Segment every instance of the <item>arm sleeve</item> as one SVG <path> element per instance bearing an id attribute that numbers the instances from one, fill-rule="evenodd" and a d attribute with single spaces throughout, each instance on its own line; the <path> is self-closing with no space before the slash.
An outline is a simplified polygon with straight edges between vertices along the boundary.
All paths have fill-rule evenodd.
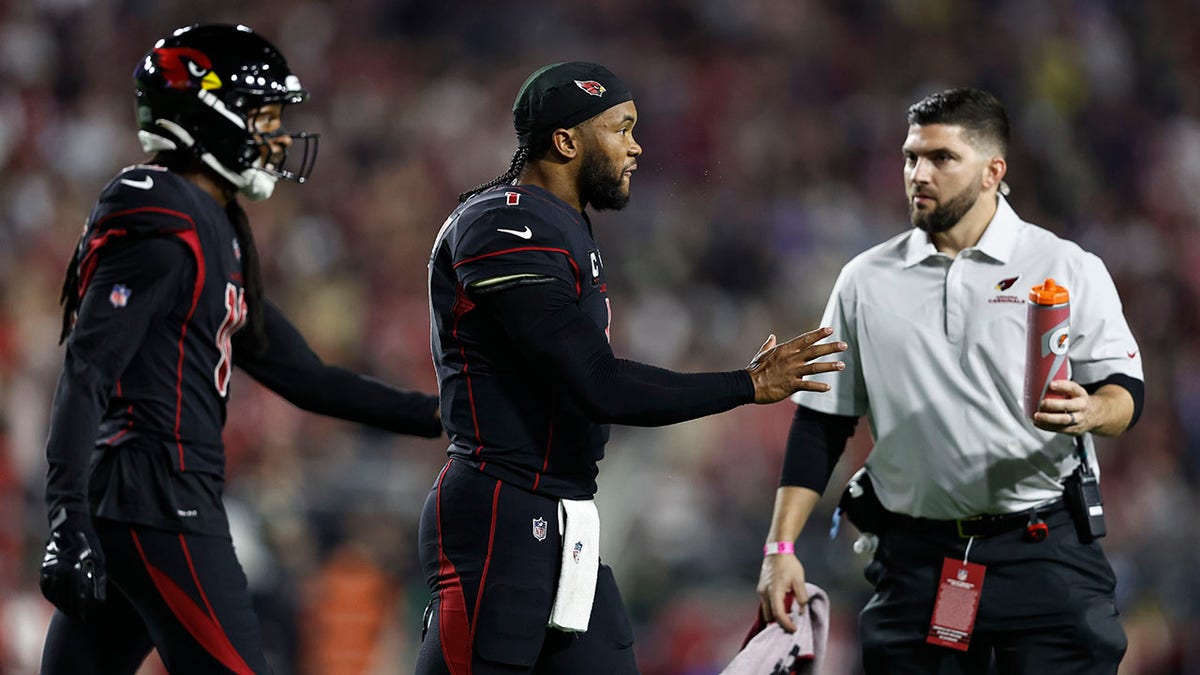
<path id="1" fill-rule="evenodd" d="M 1082 385 L 1089 394 L 1093 394 L 1105 385 L 1112 384 L 1126 389 L 1132 397 L 1134 408 L 1130 421 L 1125 430 L 1132 428 L 1141 416 L 1144 406 L 1144 381 L 1126 375 L 1114 374 L 1098 382 L 1085 384 Z"/>
<path id="2" fill-rule="evenodd" d="M 658 426 L 676 423 L 728 410 L 754 400 L 754 387 L 748 372 L 680 373 L 614 357 L 602 328 L 584 314 L 577 305 L 574 289 L 557 280 L 552 282 L 511 286 L 488 293 L 473 293 L 478 305 L 498 322 L 528 360 L 558 374 L 577 403 L 594 422 L 643 426 Z"/>
<path id="3" fill-rule="evenodd" d="M 337 366 L 325 364 L 312 350 L 299 332 L 273 303 L 266 300 L 263 304 L 265 330 L 268 346 L 262 356 L 255 356 L 252 349 L 239 349 L 235 338 L 234 363 L 256 380 L 298 407 L 308 411 L 356 422 L 393 432 L 428 437 L 439 436 L 443 430 L 437 416 L 438 398 L 434 395 L 402 390 L 380 381 Z"/>
<path id="4" fill-rule="evenodd" d="M 55 391 L 46 450 L 48 465 L 46 499 L 52 514 L 62 506 L 71 511 L 86 511 L 89 464 L 98 428 L 113 387 L 141 345 L 150 325 L 167 314 L 179 297 L 185 281 L 194 275 L 194 261 L 184 245 L 168 237 L 150 237 L 110 244 L 97 254 L 96 266 L 82 300 L 73 331 L 67 343 L 63 369 Z"/>
<path id="5" fill-rule="evenodd" d="M 803 406 L 797 406 L 789 433 L 780 481 L 780 486 L 806 487 L 820 494 L 825 490 L 832 472 L 844 450 L 848 438 L 853 435 L 858 418 L 819 412 Z"/>

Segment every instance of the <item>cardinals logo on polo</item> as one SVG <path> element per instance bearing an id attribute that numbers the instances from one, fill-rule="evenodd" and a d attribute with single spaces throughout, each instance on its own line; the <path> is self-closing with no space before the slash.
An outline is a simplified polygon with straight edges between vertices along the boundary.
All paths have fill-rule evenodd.
<path id="1" fill-rule="evenodd" d="M 168 87 L 180 90 L 198 88 L 205 90 L 219 89 L 223 83 L 212 69 L 212 63 L 208 56 L 202 52 L 193 48 L 183 47 L 154 49 L 155 60 Z"/>
<path id="2" fill-rule="evenodd" d="M 574 80 L 575 84 L 582 90 L 591 95 L 598 97 L 602 97 L 606 90 L 606 88 L 598 82 L 593 80 L 584 81 Z"/>
<path id="3" fill-rule="evenodd" d="M 1020 275 L 1009 278 L 1003 279 L 995 285 L 995 289 L 1002 291 L 1006 290 L 1013 286 L 1019 278 Z"/>

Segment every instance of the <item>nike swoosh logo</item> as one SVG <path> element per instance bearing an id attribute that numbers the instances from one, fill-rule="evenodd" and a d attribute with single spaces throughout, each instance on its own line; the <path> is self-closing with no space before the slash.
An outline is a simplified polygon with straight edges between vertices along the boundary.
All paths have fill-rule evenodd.
<path id="1" fill-rule="evenodd" d="M 531 239 L 532 235 L 532 232 L 529 226 L 525 226 L 524 230 L 515 230 L 499 228 L 496 230 L 499 232 L 511 234 L 524 239 Z"/>
<path id="2" fill-rule="evenodd" d="M 121 179 L 120 182 L 125 185 L 135 188 L 144 190 L 148 190 L 152 188 L 154 184 L 153 178 L 149 176 L 144 176 L 143 180 L 137 181 L 130 179 Z"/>

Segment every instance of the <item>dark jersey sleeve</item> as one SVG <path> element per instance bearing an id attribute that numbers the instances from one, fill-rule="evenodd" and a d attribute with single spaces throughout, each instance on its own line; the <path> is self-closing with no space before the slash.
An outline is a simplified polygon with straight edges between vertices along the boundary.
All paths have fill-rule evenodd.
<path id="1" fill-rule="evenodd" d="M 530 363 L 552 370 L 563 380 L 574 399 L 594 422 L 647 426 L 668 425 L 720 412 L 754 401 L 754 388 L 748 372 L 679 373 L 615 357 L 601 328 L 578 308 L 575 290 L 564 283 L 553 282 L 513 286 L 493 292 L 476 293 L 477 303 L 499 322 Z"/>
<path id="2" fill-rule="evenodd" d="M 438 396 L 401 390 L 387 384 L 340 367 L 326 364 L 314 353 L 300 333 L 273 303 L 266 301 L 263 306 L 267 348 L 261 356 L 254 356 L 254 350 L 239 346 L 239 333 L 234 338 L 234 360 L 236 365 L 262 384 L 304 410 L 361 423 L 393 432 L 429 437 L 441 435 L 442 429 L 438 416 Z"/>
<path id="3" fill-rule="evenodd" d="M 464 288 L 516 277 L 542 276 L 558 279 L 578 290 L 579 270 L 565 237 L 556 224 L 544 221 L 534 212 L 521 208 L 497 208 L 480 215 L 461 235 L 454 248 L 454 268 L 458 279 Z"/>
<path id="4" fill-rule="evenodd" d="M 141 345 L 150 323 L 166 315 L 185 290 L 195 269 L 193 257 L 183 243 L 171 237 L 133 237 L 114 242 L 97 251 L 95 265 L 66 348 L 64 366 L 55 392 L 46 451 L 48 465 L 46 498 L 52 514 L 65 505 L 69 510 L 86 512 L 90 456 L 107 402 L 115 383 Z"/>
<path id="5" fill-rule="evenodd" d="M 802 406 L 797 406 L 787 441 L 786 452 L 781 473 L 780 486 L 806 487 L 822 494 L 849 438 L 852 434 L 859 418 L 825 413 Z"/>

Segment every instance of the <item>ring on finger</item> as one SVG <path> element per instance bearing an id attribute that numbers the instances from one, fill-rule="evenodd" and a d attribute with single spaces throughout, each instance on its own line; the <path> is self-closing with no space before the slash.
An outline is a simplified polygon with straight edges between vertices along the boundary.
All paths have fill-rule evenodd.
<path id="1" fill-rule="evenodd" d="M 1068 412 L 1069 417 L 1070 421 L 1069 422 L 1069 426 L 1073 426 L 1076 424 L 1076 420 L 1075 416 L 1073 412 Z"/>

